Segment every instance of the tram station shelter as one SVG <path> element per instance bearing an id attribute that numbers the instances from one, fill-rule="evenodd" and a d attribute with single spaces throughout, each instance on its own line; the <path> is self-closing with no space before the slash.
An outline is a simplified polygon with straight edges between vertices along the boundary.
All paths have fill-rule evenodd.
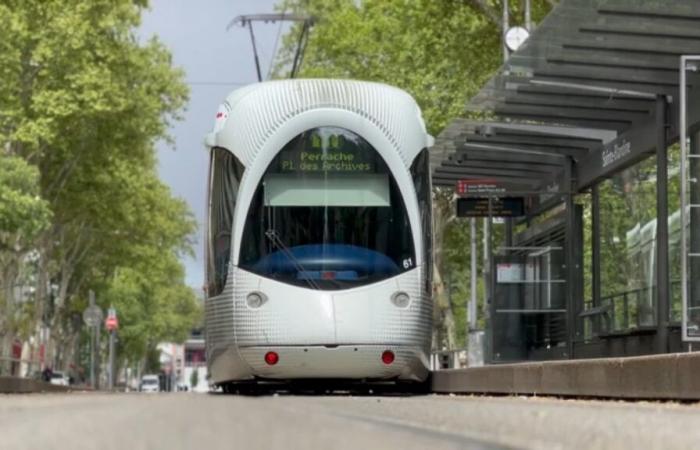
<path id="1" fill-rule="evenodd" d="M 437 137 L 431 158 L 433 186 L 455 190 L 455 214 L 467 221 L 471 217 L 490 228 L 485 301 L 485 358 L 489 363 L 638 355 L 688 350 L 700 337 L 700 55 L 700 3 L 696 0 L 650 1 L 628 0 L 562 0 L 466 107 L 469 115 L 485 119 L 456 119 Z"/>

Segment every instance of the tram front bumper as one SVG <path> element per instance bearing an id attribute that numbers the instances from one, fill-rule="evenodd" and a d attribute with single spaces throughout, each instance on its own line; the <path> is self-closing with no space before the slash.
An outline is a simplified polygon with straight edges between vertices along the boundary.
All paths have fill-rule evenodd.
<path id="1" fill-rule="evenodd" d="M 377 345 L 349 345 L 327 346 L 315 345 L 313 346 L 259 346 L 239 348 L 240 355 L 250 367 L 255 377 L 284 380 L 291 379 L 324 378 L 331 379 L 375 379 L 379 380 L 392 379 L 422 381 L 429 375 L 427 357 L 421 349 L 407 346 Z M 394 354 L 393 362 L 387 363 L 381 354 L 388 351 Z M 265 355 L 273 351 L 278 357 L 273 365 Z"/>

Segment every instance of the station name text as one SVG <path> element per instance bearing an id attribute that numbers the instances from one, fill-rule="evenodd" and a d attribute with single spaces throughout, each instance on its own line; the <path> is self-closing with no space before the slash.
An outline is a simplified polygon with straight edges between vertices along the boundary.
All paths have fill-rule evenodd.
<path id="1" fill-rule="evenodd" d="M 292 171 L 313 172 L 321 171 L 340 172 L 365 172 L 369 171 L 373 168 L 370 163 L 366 161 L 360 161 L 354 153 L 338 151 L 321 153 L 317 152 L 302 151 L 294 158 L 280 160 L 280 169 L 284 172 Z"/>

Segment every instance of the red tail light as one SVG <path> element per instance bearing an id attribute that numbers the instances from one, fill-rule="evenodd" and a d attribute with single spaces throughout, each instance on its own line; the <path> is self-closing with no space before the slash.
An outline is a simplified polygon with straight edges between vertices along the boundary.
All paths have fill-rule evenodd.
<path id="1" fill-rule="evenodd" d="M 382 353 L 381 358 L 383 363 L 388 365 L 393 363 L 395 358 L 395 356 L 393 352 L 389 350 L 387 350 Z"/>
<path id="2" fill-rule="evenodd" d="M 264 357 L 265 361 L 268 365 L 274 365 L 278 363 L 279 359 L 279 355 L 275 352 L 270 351 L 266 353 Z"/>

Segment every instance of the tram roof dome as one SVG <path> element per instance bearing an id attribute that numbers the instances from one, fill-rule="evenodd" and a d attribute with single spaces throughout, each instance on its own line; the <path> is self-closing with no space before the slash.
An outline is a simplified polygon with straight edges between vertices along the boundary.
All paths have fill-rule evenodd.
<path id="1" fill-rule="evenodd" d="M 234 153 L 246 167 L 254 158 L 267 139 L 287 121 L 304 112 L 321 108 L 346 110 L 365 118 L 381 130 L 393 145 L 408 167 L 416 155 L 424 148 L 432 146 L 433 138 L 427 133 L 420 109 L 413 98 L 401 89 L 380 83 L 350 80 L 324 79 L 294 79 L 256 83 L 233 91 L 219 107 L 213 131 L 206 136 L 206 147 L 223 147 Z M 324 126 L 320 122 L 315 126 Z"/>

